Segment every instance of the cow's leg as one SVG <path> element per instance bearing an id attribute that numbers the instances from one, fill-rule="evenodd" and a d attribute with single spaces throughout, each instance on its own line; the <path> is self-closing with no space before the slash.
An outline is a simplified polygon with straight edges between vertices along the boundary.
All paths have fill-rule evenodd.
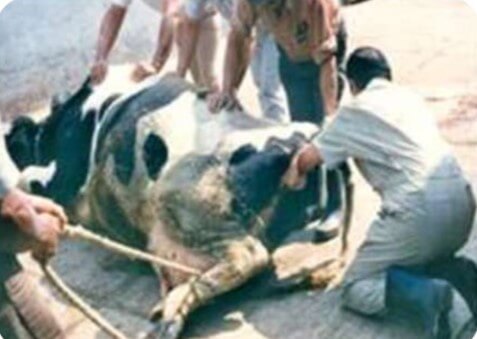
<path id="1" fill-rule="evenodd" d="M 200 276 L 178 286 L 171 291 L 164 301 L 163 315 L 162 322 L 152 334 L 147 338 L 177 338 L 182 330 L 185 320 L 189 313 L 198 307 L 204 304 L 216 296 L 231 290 L 242 284 L 268 265 L 269 261 L 269 255 L 267 250 L 259 240 L 253 237 L 247 236 L 241 240 L 231 243 L 228 247 L 223 260 L 220 261 Z"/>

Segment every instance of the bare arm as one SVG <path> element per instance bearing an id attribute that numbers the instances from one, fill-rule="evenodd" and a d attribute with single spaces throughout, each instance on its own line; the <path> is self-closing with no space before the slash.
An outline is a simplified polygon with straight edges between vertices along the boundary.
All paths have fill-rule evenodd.
<path id="1" fill-rule="evenodd" d="M 338 86 L 336 57 L 332 56 L 325 61 L 321 64 L 320 81 L 320 85 L 321 93 L 324 101 L 325 115 L 331 115 L 335 113 L 337 108 L 337 88 Z"/>
<path id="2" fill-rule="evenodd" d="M 223 92 L 227 94 L 232 95 L 238 90 L 245 74 L 249 63 L 250 57 L 251 43 L 252 39 L 239 30 L 231 29 L 228 37 L 225 58 L 223 74 Z"/>
<path id="3" fill-rule="evenodd" d="M 102 20 L 98 40 L 96 46 L 96 52 L 93 66 L 91 71 L 93 79 L 93 82 L 98 83 L 102 82 L 106 76 L 107 68 L 107 61 L 111 50 L 117 38 L 118 34 L 126 13 L 126 8 L 116 5 L 112 5 L 107 11 Z"/>
<path id="4" fill-rule="evenodd" d="M 323 158 L 321 154 L 320 150 L 311 144 L 307 144 L 300 149 L 296 154 L 292 160 L 290 165 L 283 179 L 283 184 L 292 189 L 300 189 L 305 185 L 307 173 L 317 166 L 323 164 Z"/>
<path id="5" fill-rule="evenodd" d="M 192 60 L 196 50 L 199 33 L 199 20 L 198 20 L 186 16 L 182 17 L 178 26 L 178 41 L 179 51 L 177 71 L 178 74 L 183 77 L 185 76 L 192 62 Z"/>
<path id="6" fill-rule="evenodd" d="M 156 49 L 151 63 L 154 68 L 156 72 L 160 72 L 163 67 L 167 61 L 170 55 L 172 48 L 173 44 L 174 28 L 174 18 L 168 15 L 164 15 L 161 21 L 159 31 Z"/>

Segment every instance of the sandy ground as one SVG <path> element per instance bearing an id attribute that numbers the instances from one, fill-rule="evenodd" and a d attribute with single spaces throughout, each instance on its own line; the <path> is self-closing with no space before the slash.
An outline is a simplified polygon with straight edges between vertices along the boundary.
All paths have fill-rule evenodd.
<path id="1" fill-rule="evenodd" d="M 375 0 L 346 10 L 351 48 L 364 44 L 377 46 L 385 50 L 394 66 L 396 80 L 414 88 L 423 94 L 434 108 L 444 136 L 449 140 L 465 171 L 477 190 L 477 62 L 477 21 L 475 15 L 465 3 L 452 0 Z M 395 322 L 389 320 L 375 321 L 358 317 L 339 308 L 337 292 L 310 291 L 297 293 L 283 297 L 255 300 L 247 297 L 247 289 L 229 296 L 197 312 L 191 318 L 185 334 L 189 338 L 328 338 L 339 339 L 354 336 L 362 338 L 422 338 L 420 331 L 399 321 Z M 145 320 L 148 311 L 158 299 L 158 283 L 147 267 L 129 263 L 100 250 L 81 243 L 64 243 L 54 265 L 62 274 L 66 281 L 115 324 L 132 337 L 151 325 Z M 356 174 L 355 214 L 353 218 L 352 247 L 356 248 L 365 237 L 367 225 L 378 204 L 377 198 Z M 67 323 L 69 338 L 103 338 L 97 328 L 87 321 L 66 303 L 55 302 L 54 306 L 59 317 Z M 285 262 L 288 269 L 294 269 L 302 259 L 321 257 L 328 252 L 328 248 L 321 247 L 302 246 L 294 248 L 291 255 Z M 247 105 L 256 111 L 257 103 L 252 83 L 248 80 L 240 95 Z M 477 232 L 463 251 L 477 260 Z M 469 316 L 459 302 L 457 306 L 460 319 L 456 326 Z"/>

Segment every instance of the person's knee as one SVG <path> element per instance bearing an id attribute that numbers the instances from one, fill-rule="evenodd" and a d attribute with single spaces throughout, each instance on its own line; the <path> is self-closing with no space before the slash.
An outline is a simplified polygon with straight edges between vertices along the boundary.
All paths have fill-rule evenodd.
<path id="1" fill-rule="evenodd" d="M 386 308 L 385 301 L 385 281 L 381 281 L 377 279 L 369 279 L 367 280 L 360 280 L 350 283 L 344 285 L 341 290 L 341 306 L 346 309 L 353 311 L 360 314 L 371 316 L 378 316 L 383 314 Z"/>

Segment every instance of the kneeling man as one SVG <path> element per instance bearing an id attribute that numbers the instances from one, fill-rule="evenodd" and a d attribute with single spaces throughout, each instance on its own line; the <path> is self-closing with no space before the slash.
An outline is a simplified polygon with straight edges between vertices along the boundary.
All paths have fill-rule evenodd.
<path id="1" fill-rule="evenodd" d="M 382 202 L 381 208 L 371 225 L 365 241 L 345 276 L 342 300 L 345 307 L 365 315 L 379 315 L 388 310 L 399 310 L 415 314 L 422 323 L 428 337 L 437 338 L 449 337 L 447 316 L 452 304 L 452 286 L 464 297 L 476 320 L 477 314 L 477 266 L 471 261 L 463 257 L 456 257 L 456 252 L 465 244 L 471 231 L 475 210 L 475 200 L 470 187 L 454 157 L 440 135 L 433 117 L 422 100 L 407 90 L 391 83 L 391 69 L 384 55 L 374 48 L 364 47 L 356 50 L 349 58 L 346 69 L 354 99 L 351 103 L 342 107 L 334 119 L 313 142 L 299 151 L 288 174 L 287 184 L 292 187 L 299 186 L 310 169 L 321 163 L 333 167 L 349 158 L 353 158 L 366 180 L 380 195 Z"/>

